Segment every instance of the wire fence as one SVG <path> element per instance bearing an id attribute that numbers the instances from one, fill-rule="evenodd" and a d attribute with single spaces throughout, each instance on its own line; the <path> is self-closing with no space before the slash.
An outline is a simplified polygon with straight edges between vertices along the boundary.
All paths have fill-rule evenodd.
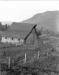
<path id="1" fill-rule="evenodd" d="M 58 75 L 59 73 L 59 71 L 51 69 L 46 68 L 48 69 L 46 69 L 39 66 L 39 68 L 34 66 L 34 69 L 39 71 L 39 72 L 48 73 L 46 74 L 51 73 L 48 75 L 51 75 L 53 73 L 56 75 Z M 20 63 L 26 64 L 30 63 L 31 65 L 32 61 L 33 63 L 35 59 L 38 59 L 38 53 L 32 57 L 31 60 L 27 61 L 27 55 L 25 54 L 23 59 L 21 61 L 20 58 L 17 62 L 17 64 L 22 64 Z M 28 67 L 29 68 L 32 70 L 33 70 L 32 66 L 31 68 L 29 67 Z M 27 73 L 28 72 L 29 73 L 28 71 L 24 71 Z M 20 67 L 19 70 L 17 72 L 21 70 L 20 69 Z M 19 67 L 19 65 L 16 66 Z M 32 72 L 33 71 L 30 72 L 31 74 Z M 39 58 L 40 60 L 40 55 Z M 23 72 L 22 70 L 21 72 Z M 2 73 L 1 75 L 3 75 Z M 39 64 L 40 64 L 40 63 L 39 62 Z M 22 68 L 23 68 L 23 67 L 22 66 Z M 15 70 L 14 71 L 16 72 Z M 8 72 L 8 71 L 7 70 L 7 72 Z M 44 74 L 43 73 L 43 75 L 44 75 Z"/>
<path id="2" fill-rule="evenodd" d="M 39 66 L 39 67 L 36 67 L 34 66 L 34 67 L 28 67 L 26 66 L 28 69 L 31 69 L 31 71 L 25 70 L 25 72 L 22 69 L 24 69 L 24 67 L 22 65 L 21 68 L 18 66 L 21 65 L 23 63 L 24 66 L 25 64 L 32 64 L 35 60 L 40 60 L 41 55 L 40 55 L 40 51 L 38 50 L 37 53 L 33 55 L 29 61 L 27 57 L 27 54 L 25 53 L 25 55 L 23 57 L 21 57 L 21 60 L 20 57 L 19 58 L 18 57 L 16 61 L 17 62 L 17 67 L 19 67 L 19 68 L 17 72 L 19 73 L 20 72 L 20 69 L 21 69 L 21 72 L 23 72 L 23 73 L 30 73 L 34 75 L 33 73 L 34 73 L 33 68 L 35 70 L 35 72 L 37 71 L 37 74 L 38 72 L 43 72 L 43 75 L 44 75 L 44 73 L 47 73 L 47 74 L 52 75 L 52 73 L 54 73 L 54 75 L 58 75 L 59 74 L 59 71 L 47 68 L 46 69 Z M 8 48 L 15 48 L 16 46 L 8 46 L 6 47 L 4 46 L 4 47 L 0 47 L 0 49 L 6 49 L 6 48 L 8 49 Z M 9 68 L 11 64 L 11 58 L 10 57 L 8 57 L 8 63 L 7 64 Z M 16 72 L 16 69 L 10 69 L 5 72 L 8 72 L 10 70 L 11 71 L 11 70 L 14 70 L 14 72 Z M 17 46 L 17 47 L 20 47 L 20 46 Z M 0 74 L 3 75 L 3 74 Z M 48 54 L 47 54 L 48 55 Z M 43 56 L 44 57 L 44 56 Z M 39 63 L 40 64 L 40 63 Z M 45 63 L 44 63 L 45 64 Z M 38 70 L 38 71 L 37 70 Z M 17 75 L 17 74 L 16 74 Z M 19 75 L 19 74 L 18 75 Z"/>

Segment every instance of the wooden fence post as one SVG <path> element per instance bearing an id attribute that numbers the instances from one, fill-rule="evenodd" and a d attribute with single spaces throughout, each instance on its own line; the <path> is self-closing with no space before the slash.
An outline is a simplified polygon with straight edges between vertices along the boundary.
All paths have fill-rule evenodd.
<path id="1" fill-rule="evenodd" d="M 26 63 L 26 52 L 25 55 L 24 63 Z"/>
<path id="2" fill-rule="evenodd" d="M 38 50 L 38 54 L 37 58 L 39 59 L 40 53 Z"/>
<path id="3" fill-rule="evenodd" d="M 11 65 L 10 61 L 11 63 L 10 57 L 9 55 L 8 60 L 8 66 L 10 69 L 10 63 Z"/>

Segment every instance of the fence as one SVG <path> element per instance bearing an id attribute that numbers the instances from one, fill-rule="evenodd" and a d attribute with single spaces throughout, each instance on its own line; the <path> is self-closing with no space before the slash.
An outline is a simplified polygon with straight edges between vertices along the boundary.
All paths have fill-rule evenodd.
<path id="1" fill-rule="evenodd" d="M 32 56 L 30 60 L 28 60 L 27 53 L 25 53 L 23 59 L 20 60 L 20 57 L 17 62 L 19 65 L 20 63 L 27 64 L 27 63 L 31 64 L 31 63 L 35 61 L 33 60 L 39 60 L 41 56 L 40 53 L 40 51 L 36 51 L 38 52 Z M 49 72 L 49 75 L 55 74 L 55 75 L 59 74 L 59 71 L 49 69 L 45 69 L 38 67 L 40 68 L 36 67 L 36 69 L 34 66 L 35 71 L 37 69 L 40 71 L 38 72 L 43 72 L 48 74 Z M 11 59 L 12 58 L 8 57 L 8 65 L 9 69 L 11 65 Z M 9 45 L 8 49 L 10 47 Z M 4 48 L 6 48 L 5 46 Z M 2 73 L 1 75 L 3 75 Z M 13 46 L 12 45 L 12 47 L 13 47 Z M 48 57 L 48 54 L 47 55 Z M 22 66 L 22 68 L 23 68 L 23 67 Z M 31 68 L 32 70 L 32 67 Z"/>
<path id="2" fill-rule="evenodd" d="M 58 75 L 59 74 L 59 71 L 56 70 L 50 69 L 49 68 L 48 69 L 47 68 L 46 69 L 41 67 L 40 66 L 38 67 L 38 66 L 36 67 L 34 66 L 33 68 L 31 65 L 30 67 L 27 67 L 28 69 L 31 69 L 31 70 L 34 69 L 35 71 L 37 71 L 38 74 L 38 71 L 41 73 L 43 73 L 43 75 L 46 73 L 47 75 Z M 37 54 L 34 55 L 34 56 L 31 58 L 31 60 L 27 61 L 27 54 L 25 52 L 24 59 L 21 60 L 19 60 L 20 62 L 18 62 L 19 63 L 23 61 L 23 64 L 32 63 L 36 59 L 38 60 L 40 58 L 40 52 L 38 51 Z M 10 57 L 8 57 L 8 67 L 10 67 L 11 64 L 11 58 Z M 33 72 L 31 71 L 31 72 L 28 71 L 25 71 L 26 74 L 28 72 L 28 73 L 33 73 L 34 71 Z M 23 65 L 21 69 L 24 68 Z M 17 72 L 20 71 L 20 67 L 19 70 Z M 3 73 L 0 74 L 3 75 Z M 22 71 L 23 71 L 23 70 Z M 38 71 L 37 71 L 38 70 Z M 16 72 L 16 71 L 15 71 Z M 18 74 L 19 75 L 19 74 Z"/>

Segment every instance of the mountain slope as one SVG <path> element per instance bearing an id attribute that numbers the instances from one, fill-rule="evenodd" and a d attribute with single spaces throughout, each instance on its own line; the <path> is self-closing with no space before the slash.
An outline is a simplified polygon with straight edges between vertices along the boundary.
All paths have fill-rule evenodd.
<path id="1" fill-rule="evenodd" d="M 44 29 L 48 29 L 55 32 L 57 31 L 58 33 L 59 30 L 57 30 L 58 26 L 56 25 L 58 25 L 59 15 L 59 11 L 46 11 L 48 12 L 40 13 L 35 15 L 31 18 L 22 22 L 27 23 L 35 23 L 41 26 L 43 26 Z"/>

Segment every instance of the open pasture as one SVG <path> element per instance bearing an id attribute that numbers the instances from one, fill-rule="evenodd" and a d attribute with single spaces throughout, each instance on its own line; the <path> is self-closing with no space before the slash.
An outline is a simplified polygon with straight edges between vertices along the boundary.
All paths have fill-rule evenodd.
<path id="1" fill-rule="evenodd" d="M 42 40 L 39 40 L 40 42 L 39 42 L 39 46 L 35 47 L 35 45 L 30 45 L 30 44 L 28 45 L 28 44 L 26 44 L 22 46 L 15 46 L 15 45 L 11 45 L 11 44 L 2 44 L 2 43 L 0 43 L 0 55 L 2 56 L 0 57 L 1 59 L 4 59 L 5 57 L 9 57 L 10 56 L 12 60 L 14 58 L 16 61 L 17 62 L 17 65 L 16 66 L 20 68 L 19 66 L 23 63 L 18 62 L 21 60 L 25 58 L 25 53 L 26 53 L 26 57 L 27 57 L 26 63 L 23 66 L 21 66 L 22 68 L 25 66 L 25 67 L 28 67 L 29 68 L 29 70 L 25 70 L 25 72 L 23 72 L 23 70 L 21 69 L 22 71 L 21 72 L 25 73 L 25 75 L 27 74 L 25 72 L 28 72 L 30 75 L 34 75 L 35 74 L 35 75 L 39 75 L 40 74 L 40 75 L 45 75 L 45 74 L 48 75 L 49 74 L 49 75 L 52 75 L 52 72 L 54 73 L 54 75 L 56 74 L 53 71 L 55 71 L 58 68 L 59 63 L 56 63 L 59 62 L 59 58 L 56 58 L 59 57 L 59 56 L 56 56 L 58 54 L 56 53 L 56 55 L 53 55 L 53 56 L 49 56 L 49 52 L 50 52 L 50 54 L 52 54 L 52 52 L 51 52 L 52 50 L 51 50 L 53 48 L 53 45 L 50 45 L 53 44 L 54 41 L 57 41 L 52 39 L 41 38 Z M 38 57 L 38 51 L 40 51 L 40 56 L 39 59 L 37 60 L 37 57 Z M 49 73 L 45 73 L 49 71 L 52 71 L 52 72 L 49 72 Z M 36 72 L 38 70 L 38 72 L 36 73 L 36 74 L 34 72 Z M 42 44 L 42 41 L 44 41 Z M 11 75 L 10 72 L 9 75 Z M 15 74 L 12 74 L 12 75 L 15 75 Z M 20 75 L 22 75 L 21 73 Z M 19 75 L 19 74 L 16 74 Z M 47 41 L 49 41 L 47 42 Z M 3 57 L 4 56 L 4 58 Z M 20 58 L 18 59 L 18 58 Z M 27 65 L 29 65 L 27 66 Z M 34 70 L 33 69 L 34 68 Z M 46 39 L 46 40 L 45 39 Z M 45 42 L 45 43 L 44 42 Z M 56 43 L 56 42 L 55 42 Z M 44 44 L 43 43 L 44 43 Z M 56 51 L 56 50 L 55 50 Z M 48 54 L 47 53 L 48 53 Z M 29 63 L 30 62 L 30 63 Z M 57 68 L 56 68 L 57 67 Z M 17 69 L 17 68 L 16 68 Z M 20 69 L 19 69 L 20 70 Z M 17 71 L 18 72 L 18 71 Z M 39 72 L 39 73 L 38 72 Z M 37 73 L 38 73 L 38 74 Z M 23 75 L 24 75 L 24 74 Z"/>

